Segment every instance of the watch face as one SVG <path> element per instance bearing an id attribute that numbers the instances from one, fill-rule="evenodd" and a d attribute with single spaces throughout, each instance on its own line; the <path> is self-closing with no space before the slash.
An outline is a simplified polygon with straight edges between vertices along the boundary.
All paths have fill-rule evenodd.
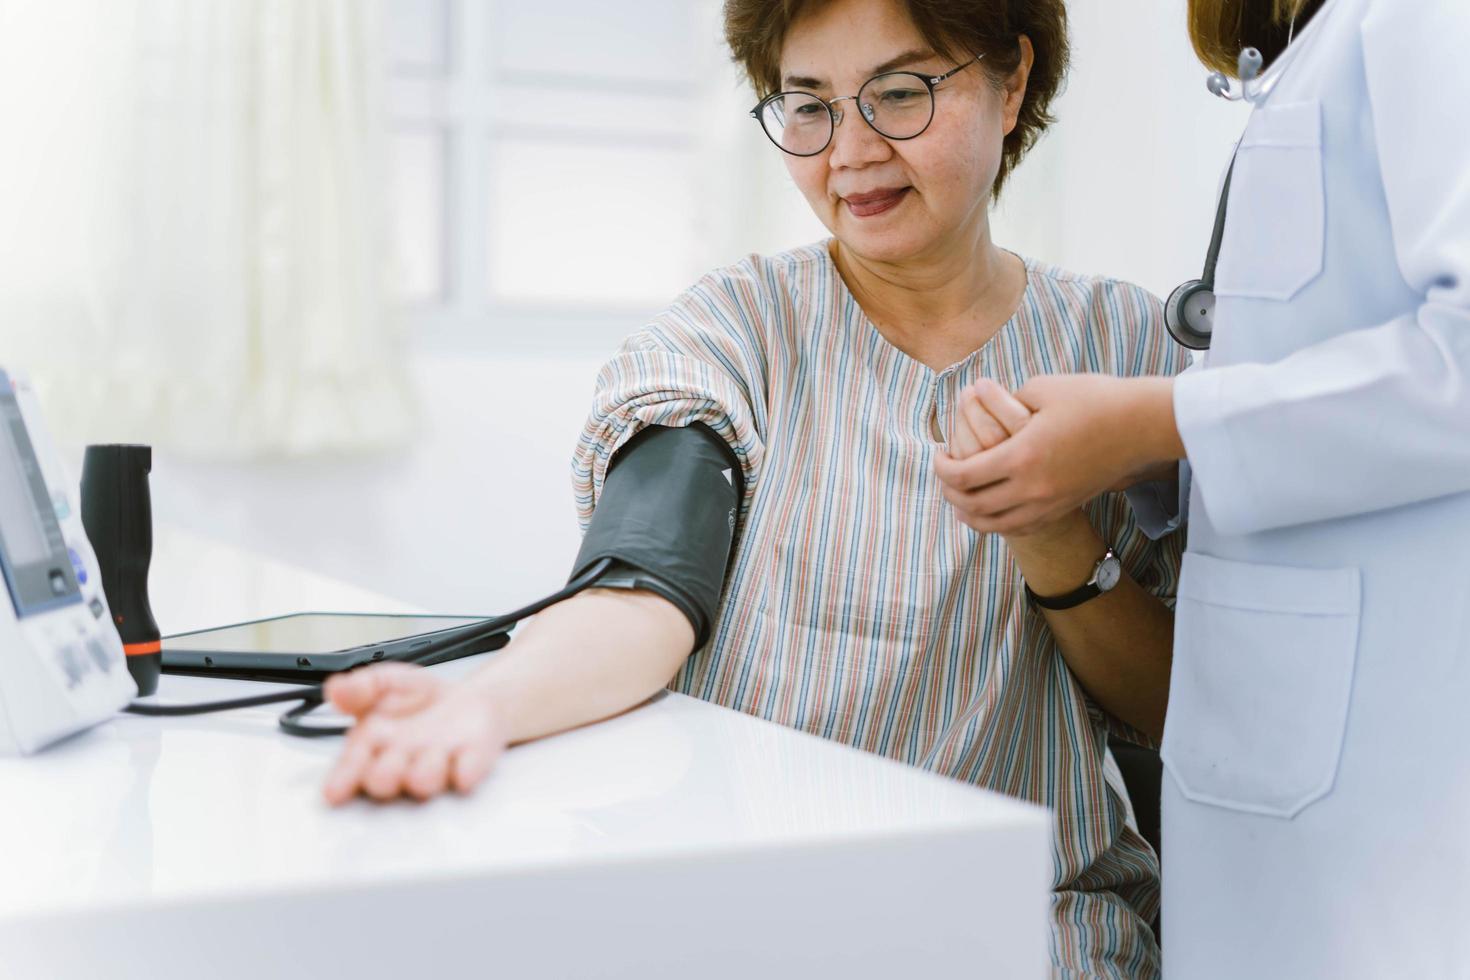
<path id="1" fill-rule="evenodd" d="M 1097 585 L 1101 591 L 1106 592 L 1111 590 L 1117 586 L 1121 579 L 1122 573 L 1121 564 L 1118 558 L 1114 556 L 1109 556 L 1101 562 L 1098 568 L 1096 579 Z"/>

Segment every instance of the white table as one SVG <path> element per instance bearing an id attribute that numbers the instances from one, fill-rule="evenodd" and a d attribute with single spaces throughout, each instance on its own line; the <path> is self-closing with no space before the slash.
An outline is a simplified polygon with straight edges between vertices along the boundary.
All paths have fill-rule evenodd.
<path id="1" fill-rule="evenodd" d="M 1050 852 L 1045 811 L 682 696 L 667 693 L 617 719 L 511 750 L 477 793 L 419 804 L 324 806 L 319 790 L 337 740 L 292 738 L 275 731 L 276 707 L 172 720 L 125 716 L 31 758 L 0 759 L 0 977 L 333 977 L 337 976 L 660 977 L 1043 977 Z M 176 630 L 309 607 L 404 611 L 400 604 L 196 539 L 161 534 L 158 553 L 187 574 L 153 585 L 156 609 Z M 270 686 L 165 675 L 159 695 L 168 700 L 212 699 Z"/>

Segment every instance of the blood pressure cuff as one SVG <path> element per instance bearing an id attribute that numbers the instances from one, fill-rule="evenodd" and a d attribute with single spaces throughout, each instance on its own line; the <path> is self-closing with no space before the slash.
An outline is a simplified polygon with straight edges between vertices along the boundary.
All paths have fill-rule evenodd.
<path id="1" fill-rule="evenodd" d="M 610 463 L 596 507 L 573 569 L 573 579 L 604 558 L 614 558 L 615 564 L 594 586 L 649 589 L 672 602 L 688 617 L 696 635 L 695 650 L 706 644 L 719 604 L 727 565 L 731 554 L 743 488 L 742 468 L 732 449 L 707 425 L 697 422 L 685 427 L 647 426 L 620 449 Z"/>

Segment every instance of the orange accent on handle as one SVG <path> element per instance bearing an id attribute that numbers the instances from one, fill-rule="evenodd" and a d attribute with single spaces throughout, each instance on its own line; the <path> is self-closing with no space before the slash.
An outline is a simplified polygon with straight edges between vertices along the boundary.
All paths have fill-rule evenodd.
<path id="1" fill-rule="evenodd" d="M 126 656 L 137 656 L 161 653 L 161 640 L 154 640 L 138 643 L 124 644 L 124 651 Z"/>

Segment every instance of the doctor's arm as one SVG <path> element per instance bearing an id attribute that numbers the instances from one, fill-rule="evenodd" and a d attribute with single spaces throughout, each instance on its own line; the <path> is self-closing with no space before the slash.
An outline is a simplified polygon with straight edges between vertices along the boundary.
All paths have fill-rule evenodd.
<path id="1" fill-rule="evenodd" d="M 1271 365 L 1236 365 L 1181 379 L 1173 397 L 1176 416 L 1209 516 L 1226 533 L 1247 533 L 1385 509 L 1470 490 L 1470 118 L 1466 114 L 1463 40 L 1470 35 L 1470 7 L 1413 1 L 1375 7 L 1361 28 L 1373 128 L 1400 275 L 1421 298 L 1418 307 L 1392 321 L 1333 337 Z"/>
<path id="2" fill-rule="evenodd" d="M 1187 456 L 1212 523 L 1224 533 L 1243 534 L 1366 513 L 1470 491 L 1470 127 L 1463 96 L 1466 71 L 1460 40 L 1470 35 L 1470 7 L 1409 0 L 1376 8 L 1362 27 L 1371 116 L 1399 272 L 1421 302 L 1397 319 L 1344 333 L 1269 364 L 1234 364 L 1167 379 L 1121 379 L 1087 375 L 1038 377 L 1016 394 L 1036 415 L 1024 434 L 974 459 L 967 478 L 992 487 L 980 503 L 986 516 L 978 527 L 1003 533 L 1033 528 L 1159 462 Z"/>

